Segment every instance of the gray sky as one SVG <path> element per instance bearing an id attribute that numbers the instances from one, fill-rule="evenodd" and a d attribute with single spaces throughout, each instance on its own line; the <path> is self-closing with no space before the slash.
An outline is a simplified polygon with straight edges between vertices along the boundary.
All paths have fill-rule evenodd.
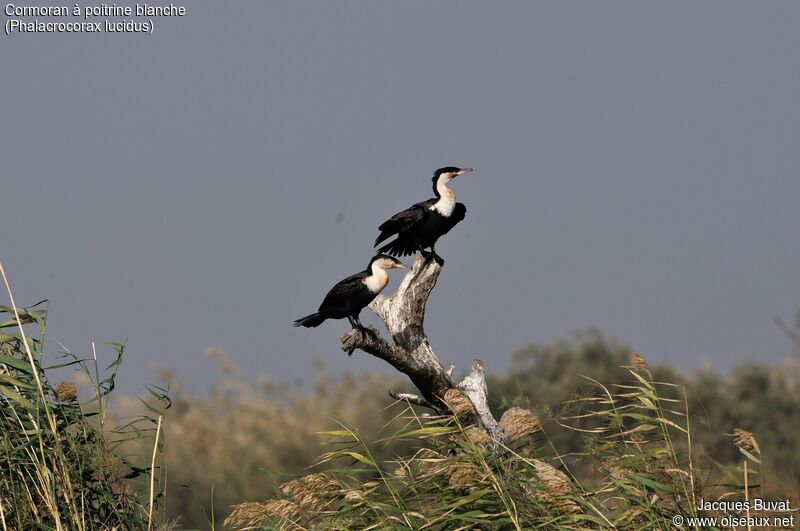
<path id="1" fill-rule="evenodd" d="M 237 2 L 191 1 L 185 18 L 156 20 L 155 34 L 0 35 L 3 107 L 0 253 L 20 304 L 51 299 L 49 347 L 56 354 L 56 338 L 77 352 L 88 352 L 90 341 L 129 340 L 129 355 L 122 372 L 122 389 L 133 392 L 154 378 L 149 366 L 156 361 L 171 367 L 196 391 L 219 378 L 202 351 L 208 344 L 221 344 L 245 371 L 291 381 L 308 375 L 316 358 L 339 370 L 385 368 L 362 352 L 349 359 L 337 347 L 347 322 L 329 322 L 317 329 L 292 329 L 291 321 L 315 310 L 332 283 L 366 267 L 379 224 L 395 212 L 430 196 L 430 175 L 440 165 L 473 165 L 477 171 L 456 180 L 453 187 L 468 209 L 467 218 L 436 246 L 447 262 L 428 309 L 427 329 L 441 360 L 466 370 L 472 357 L 481 356 L 493 372 L 506 369 L 511 351 L 530 341 L 545 342 L 593 325 L 632 344 L 650 359 L 692 368 L 705 358 L 722 370 L 746 359 L 779 360 L 789 347 L 770 319 L 776 312 L 789 317 L 798 305 L 800 161 L 800 4 L 793 2 Z"/>

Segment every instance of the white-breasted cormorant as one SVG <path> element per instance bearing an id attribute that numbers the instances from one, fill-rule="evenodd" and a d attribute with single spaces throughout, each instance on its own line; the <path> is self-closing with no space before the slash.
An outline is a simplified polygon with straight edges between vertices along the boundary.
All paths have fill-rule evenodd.
<path id="1" fill-rule="evenodd" d="M 296 320 L 294 326 L 314 327 L 318 326 L 327 319 L 341 319 L 347 317 L 351 325 L 355 328 L 364 329 L 359 319 L 360 312 L 365 307 L 379 294 L 388 283 L 389 277 L 386 269 L 401 268 L 407 267 L 395 258 L 384 254 L 379 254 L 372 258 L 366 269 L 339 282 L 328 292 L 319 308 L 318 312 Z"/>
<path id="2" fill-rule="evenodd" d="M 436 197 L 416 204 L 407 209 L 396 214 L 379 227 L 380 233 L 375 242 L 375 246 L 396 234 L 397 238 L 379 248 L 378 252 L 396 256 L 411 255 L 418 251 L 425 253 L 424 249 L 430 247 L 432 255 L 440 260 L 435 250 L 435 244 L 439 237 L 445 234 L 466 216 L 466 208 L 464 204 L 456 202 L 455 192 L 446 186 L 457 175 L 473 171 L 472 168 L 443 167 L 435 171 L 433 178 L 433 189 Z"/>

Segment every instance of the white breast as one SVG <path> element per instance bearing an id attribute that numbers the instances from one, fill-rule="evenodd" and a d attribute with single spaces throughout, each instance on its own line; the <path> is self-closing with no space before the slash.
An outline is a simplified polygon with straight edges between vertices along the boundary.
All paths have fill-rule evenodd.
<path id="1" fill-rule="evenodd" d="M 373 270 L 373 274 L 367 276 L 363 281 L 371 293 L 378 293 L 387 285 L 389 278 L 388 273 L 381 269 Z"/>
<path id="2" fill-rule="evenodd" d="M 435 210 L 445 217 L 450 217 L 452 214 L 456 205 L 455 194 L 451 192 L 451 193 L 442 196 L 429 210 Z"/>

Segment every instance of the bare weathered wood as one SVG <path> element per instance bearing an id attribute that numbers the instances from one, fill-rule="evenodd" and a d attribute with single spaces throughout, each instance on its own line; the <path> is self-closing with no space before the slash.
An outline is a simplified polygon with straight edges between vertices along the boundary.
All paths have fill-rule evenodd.
<path id="1" fill-rule="evenodd" d="M 426 400 L 418 395 L 411 393 L 401 393 L 390 389 L 389 394 L 393 399 L 400 401 L 405 401 L 410 403 L 416 405 L 424 407 L 433 408 L 433 406 Z"/>
<path id="2" fill-rule="evenodd" d="M 485 378 L 484 364 L 480 359 L 474 359 L 472 365 L 472 371 L 457 386 L 470 400 L 475 408 L 480 423 L 492 438 L 495 442 L 503 442 L 505 438 L 501 431 L 488 406 L 488 390 Z"/>
<path id="3" fill-rule="evenodd" d="M 396 292 L 390 298 L 380 295 L 370 304 L 370 308 L 380 317 L 391 337 L 392 342 L 382 339 L 377 330 L 371 327 L 368 331 L 352 330 L 342 336 L 342 349 L 350 354 L 357 348 L 386 361 L 399 371 L 407 375 L 419 390 L 422 396 L 393 393 L 393 397 L 417 404 L 425 404 L 440 411 L 445 411 L 444 396 L 448 389 L 459 389 L 471 400 L 476 414 L 476 421 L 489 433 L 493 440 L 500 444 L 504 439 L 488 407 L 488 394 L 482 362 L 475 359 L 471 373 L 458 385 L 452 377 L 453 366 L 446 370 L 432 349 L 424 329 L 424 319 L 427 300 L 437 281 L 443 265 L 430 257 L 418 256 L 409 272 L 405 276 Z"/>

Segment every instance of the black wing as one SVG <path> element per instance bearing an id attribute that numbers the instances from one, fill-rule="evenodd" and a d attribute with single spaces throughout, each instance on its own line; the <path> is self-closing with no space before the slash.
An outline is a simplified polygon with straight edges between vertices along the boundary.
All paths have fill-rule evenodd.
<path id="1" fill-rule="evenodd" d="M 448 230 L 454 226 L 465 218 L 466 210 L 466 206 L 462 203 L 456 203 L 453 213 L 450 218 L 451 222 L 448 228 Z"/>
<path id="2" fill-rule="evenodd" d="M 428 213 L 431 207 L 436 203 L 437 199 L 431 198 L 431 199 L 412 205 L 411 207 L 396 214 L 379 226 L 381 232 L 375 242 L 375 246 L 395 234 L 399 234 L 407 231 L 417 223 L 423 220 Z"/>
<path id="3" fill-rule="evenodd" d="M 367 276 L 367 272 L 361 272 L 346 278 L 334 285 L 325 297 L 318 310 L 323 311 L 340 305 L 346 302 L 356 293 L 364 289 L 363 279 Z"/>

